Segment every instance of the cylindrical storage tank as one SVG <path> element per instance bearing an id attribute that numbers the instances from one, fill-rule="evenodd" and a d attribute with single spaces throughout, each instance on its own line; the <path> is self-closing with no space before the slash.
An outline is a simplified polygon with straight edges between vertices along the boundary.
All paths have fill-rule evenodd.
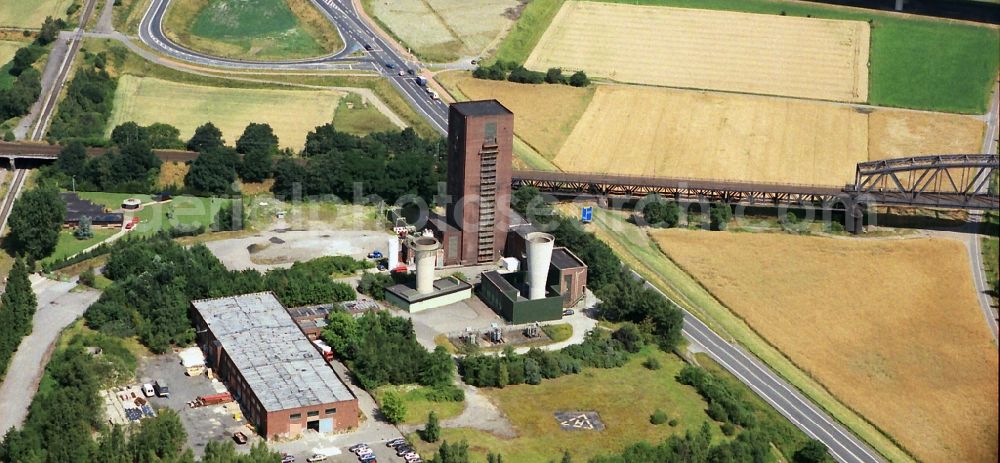
<path id="1" fill-rule="evenodd" d="M 529 299 L 534 300 L 544 298 L 546 294 L 546 284 L 554 243 L 554 237 L 550 234 L 539 232 L 533 232 L 526 235 L 527 249 L 527 279 L 529 290 Z"/>
<path id="2" fill-rule="evenodd" d="M 139 199 L 135 198 L 128 198 L 123 201 L 122 206 L 123 209 L 132 210 L 139 209 L 142 203 Z"/>
<path id="3" fill-rule="evenodd" d="M 387 260 L 388 258 L 387 266 L 390 271 L 394 270 L 399 264 L 399 260 L 398 260 L 400 249 L 400 245 L 398 237 L 392 236 L 388 241 L 388 251 Z"/>
<path id="4" fill-rule="evenodd" d="M 436 253 L 440 246 L 439 241 L 431 236 L 420 236 L 412 239 L 409 244 L 411 249 L 414 253 L 414 259 L 416 263 L 416 268 L 417 292 L 420 294 L 429 294 L 433 292 L 433 288 Z"/>

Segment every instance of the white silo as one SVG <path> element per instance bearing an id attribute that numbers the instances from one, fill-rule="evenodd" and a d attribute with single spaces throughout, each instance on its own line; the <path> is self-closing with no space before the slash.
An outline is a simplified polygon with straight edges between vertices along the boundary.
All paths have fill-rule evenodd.
<path id="1" fill-rule="evenodd" d="M 416 275 L 417 285 L 416 289 L 419 294 L 429 294 L 433 292 L 433 288 L 435 264 L 437 251 L 441 246 L 438 240 L 431 236 L 422 236 L 412 238 L 409 243 L 409 247 L 414 253 L 414 257 L 416 264 Z"/>
<path id="2" fill-rule="evenodd" d="M 554 237 L 550 234 L 539 232 L 533 232 L 526 235 L 527 247 L 527 280 L 529 288 L 529 299 L 534 300 L 544 298 L 546 294 L 546 284 L 554 243 Z"/>
<path id="3" fill-rule="evenodd" d="M 387 266 L 390 271 L 394 270 L 399 264 L 399 260 L 398 259 L 400 251 L 400 245 L 399 238 L 395 236 L 388 239 L 388 251 L 387 260 L 388 258 Z"/>

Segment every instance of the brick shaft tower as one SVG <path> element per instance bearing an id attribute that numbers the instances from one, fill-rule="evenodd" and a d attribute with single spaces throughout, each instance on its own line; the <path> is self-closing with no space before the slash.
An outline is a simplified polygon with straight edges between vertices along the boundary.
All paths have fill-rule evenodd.
<path id="1" fill-rule="evenodd" d="M 502 256 L 509 227 L 513 138 L 513 113 L 495 100 L 456 103 L 451 105 L 449 113 L 447 192 L 452 198 L 447 207 L 447 223 L 461 232 L 460 262 L 464 265 L 495 261 Z"/>

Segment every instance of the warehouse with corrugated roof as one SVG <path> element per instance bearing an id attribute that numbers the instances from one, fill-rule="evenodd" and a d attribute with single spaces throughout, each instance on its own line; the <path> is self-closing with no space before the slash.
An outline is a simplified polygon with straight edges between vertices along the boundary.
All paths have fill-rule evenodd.
<path id="1" fill-rule="evenodd" d="M 206 356 L 206 363 L 227 386 L 241 406 L 248 421 L 255 426 L 259 434 L 268 439 L 280 436 L 292 437 L 308 429 L 320 432 L 331 432 L 358 427 L 359 414 L 357 398 L 309 340 L 287 311 L 272 293 L 264 292 L 229 297 L 193 301 L 192 306 L 198 342 Z"/>

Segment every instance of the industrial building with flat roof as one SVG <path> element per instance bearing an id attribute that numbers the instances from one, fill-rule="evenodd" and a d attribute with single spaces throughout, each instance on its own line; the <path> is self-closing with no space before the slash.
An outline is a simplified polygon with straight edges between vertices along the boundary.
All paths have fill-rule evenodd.
<path id="1" fill-rule="evenodd" d="M 207 364 L 228 387 L 242 407 L 245 415 L 261 435 L 268 439 L 278 436 L 294 436 L 306 429 L 327 432 L 357 427 L 359 410 L 357 398 L 323 358 L 316 346 L 309 340 L 287 311 L 272 293 L 264 292 L 192 302 L 198 341 L 206 355 Z"/>

